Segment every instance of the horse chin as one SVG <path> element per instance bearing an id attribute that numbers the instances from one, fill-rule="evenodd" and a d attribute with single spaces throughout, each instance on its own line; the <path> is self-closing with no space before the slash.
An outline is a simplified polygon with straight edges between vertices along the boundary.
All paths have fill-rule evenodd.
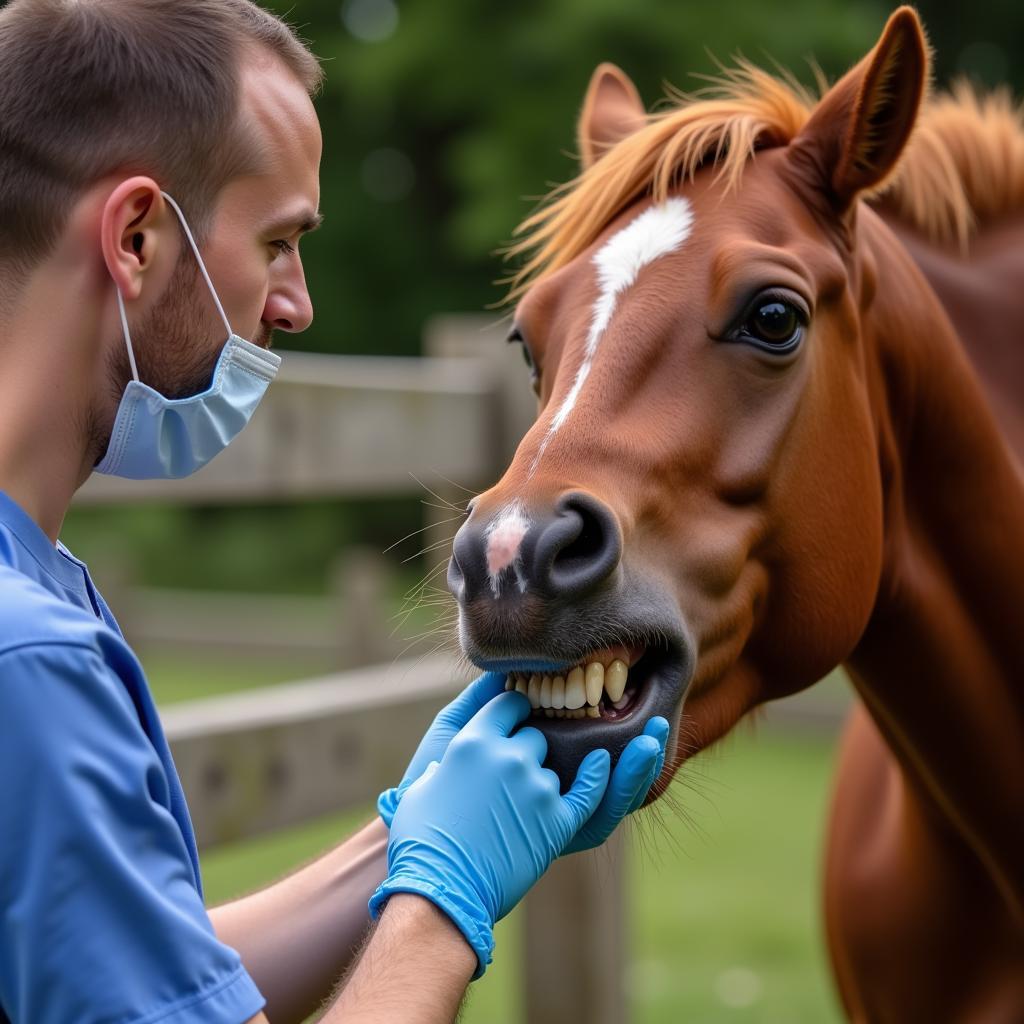
<path id="1" fill-rule="evenodd" d="M 482 656 L 480 651 L 466 650 L 469 657 L 483 670 L 505 672 L 508 676 L 507 689 L 517 688 L 524 693 L 528 679 L 567 677 L 574 667 L 612 661 L 618 655 L 628 659 L 628 680 L 621 698 L 613 702 L 605 692 L 597 705 L 589 703 L 574 712 L 559 708 L 534 707 L 522 727 L 535 727 L 547 738 L 548 751 L 544 764 L 558 776 L 563 793 L 572 785 L 582 759 L 592 750 L 603 748 L 610 752 L 613 768 L 629 741 L 640 735 L 653 716 L 665 717 L 671 727 L 666 750 L 675 750 L 681 710 L 693 667 L 690 649 L 682 634 L 674 635 L 659 630 L 656 637 L 631 641 L 627 648 L 615 643 L 607 647 L 561 657 L 552 654 L 497 658 Z M 670 764 L 662 773 L 671 772 Z"/>

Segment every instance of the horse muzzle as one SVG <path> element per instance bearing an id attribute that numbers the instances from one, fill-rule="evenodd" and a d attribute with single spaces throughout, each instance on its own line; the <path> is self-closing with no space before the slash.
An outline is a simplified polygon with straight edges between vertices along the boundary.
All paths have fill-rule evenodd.
<path id="1" fill-rule="evenodd" d="M 447 584 L 460 605 L 459 634 L 464 653 L 481 669 L 507 673 L 506 689 L 517 689 L 531 701 L 529 725 L 542 731 L 548 742 L 546 765 L 558 774 L 563 790 L 571 785 L 581 760 L 591 749 L 606 748 L 614 761 L 654 715 L 664 716 L 670 724 L 669 750 L 673 750 L 685 693 L 694 669 L 695 649 L 672 594 L 653 575 L 630 571 L 624 563 L 622 534 L 613 511 L 592 495 L 577 490 L 560 496 L 546 512 L 516 502 L 486 517 L 478 506 L 455 538 Z"/>

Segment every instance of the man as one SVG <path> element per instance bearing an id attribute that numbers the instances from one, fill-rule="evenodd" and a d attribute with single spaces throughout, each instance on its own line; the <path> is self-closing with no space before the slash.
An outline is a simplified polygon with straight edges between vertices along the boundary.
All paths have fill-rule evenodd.
<path id="1" fill-rule="evenodd" d="M 318 224 L 320 133 L 310 97 L 321 80 L 317 61 L 282 23 L 246 0 L 13 0 L 0 11 L 0 620 L 0 980 L 0 1022 L 298 1022 L 318 1007 L 352 969 L 323 1019 L 433 1022 L 453 1019 L 466 985 L 491 959 L 493 923 L 510 910 L 557 855 L 598 845 L 643 799 L 661 767 L 667 725 L 659 719 L 626 750 L 610 779 L 607 752 L 591 752 L 570 792 L 561 797 L 539 731 L 517 728 L 529 709 L 521 695 L 501 693 L 503 679 L 486 675 L 437 716 L 398 787 L 381 796 L 381 818 L 311 865 L 263 891 L 206 913 L 186 804 L 141 668 L 85 570 L 56 540 L 73 493 L 95 470 L 137 478 L 183 476 L 206 463 L 243 428 L 277 369 L 270 332 L 305 330 L 313 316 L 297 251 L 300 237 Z M 367 899 L 378 922 L 353 968 L 370 920 Z"/>

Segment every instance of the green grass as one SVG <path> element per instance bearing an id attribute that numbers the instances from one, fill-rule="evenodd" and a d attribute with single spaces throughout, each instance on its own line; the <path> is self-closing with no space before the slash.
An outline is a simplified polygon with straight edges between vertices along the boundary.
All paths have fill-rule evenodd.
<path id="1" fill-rule="evenodd" d="M 831 771 L 831 745 L 823 741 L 784 737 L 768 730 L 757 736 L 744 731 L 695 762 L 687 774 L 691 785 L 676 784 L 675 791 L 691 823 L 668 811 L 660 822 L 650 815 L 632 831 L 629 874 L 632 959 L 628 975 L 634 1024 L 714 1024 L 731 1021 L 740 1024 L 821 1024 L 839 1019 L 828 981 L 818 911 L 819 868 L 823 815 Z M 288 832 L 211 851 L 202 858 L 208 901 L 219 902 L 266 883 L 336 842 L 368 818 L 369 810 L 331 817 Z M 474 984 L 464 1024 L 511 1024 L 520 1020 L 520 979 L 517 969 L 520 926 L 515 912 L 499 926 L 495 962 L 484 979 Z"/>

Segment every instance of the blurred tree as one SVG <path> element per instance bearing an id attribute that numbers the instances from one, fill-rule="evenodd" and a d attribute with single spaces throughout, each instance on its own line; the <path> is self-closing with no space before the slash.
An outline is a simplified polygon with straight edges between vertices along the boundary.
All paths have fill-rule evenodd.
<path id="1" fill-rule="evenodd" d="M 751 0 L 725 0 L 713 5 L 650 0 L 521 0 L 517 5 L 454 0 L 269 0 L 268 5 L 297 24 L 326 62 L 327 84 L 318 106 L 326 140 L 322 172 L 324 229 L 303 244 L 318 320 L 307 334 L 281 343 L 331 352 L 418 353 L 423 319 L 436 311 L 479 310 L 503 297 L 493 281 L 504 273 L 493 253 L 548 187 L 573 175 L 574 122 L 591 70 L 602 60 L 615 60 L 633 76 L 650 106 L 661 98 L 666 80 L 683 88 L 699 86 L 687 73 L 714 71 L 713 55 L 725 59 L 739 51 L 760 62 L 773 58 L 809 81 L 806 59 L 814 56 L 830 76 L 838 75 L 875 41 L 889 7 L 880 0 L 793 0 L 784 6 Z"/>
<path id="2" fill-rule="evenodd" d="M 966 76 L 984 86 L 993 87 L 1005 83 L 1011 86 L 1019 96 L 1024 89 L 1024 65 L 1020 59 L 1024 49 L 1024 4 L 1007 0 L 995 0 L 967 5 L 949 3 L 944 0 L 918 0 L 916 6 L 926 25 L 935 56 L 936 82 L 943 84 L 958 76 Z"/>

